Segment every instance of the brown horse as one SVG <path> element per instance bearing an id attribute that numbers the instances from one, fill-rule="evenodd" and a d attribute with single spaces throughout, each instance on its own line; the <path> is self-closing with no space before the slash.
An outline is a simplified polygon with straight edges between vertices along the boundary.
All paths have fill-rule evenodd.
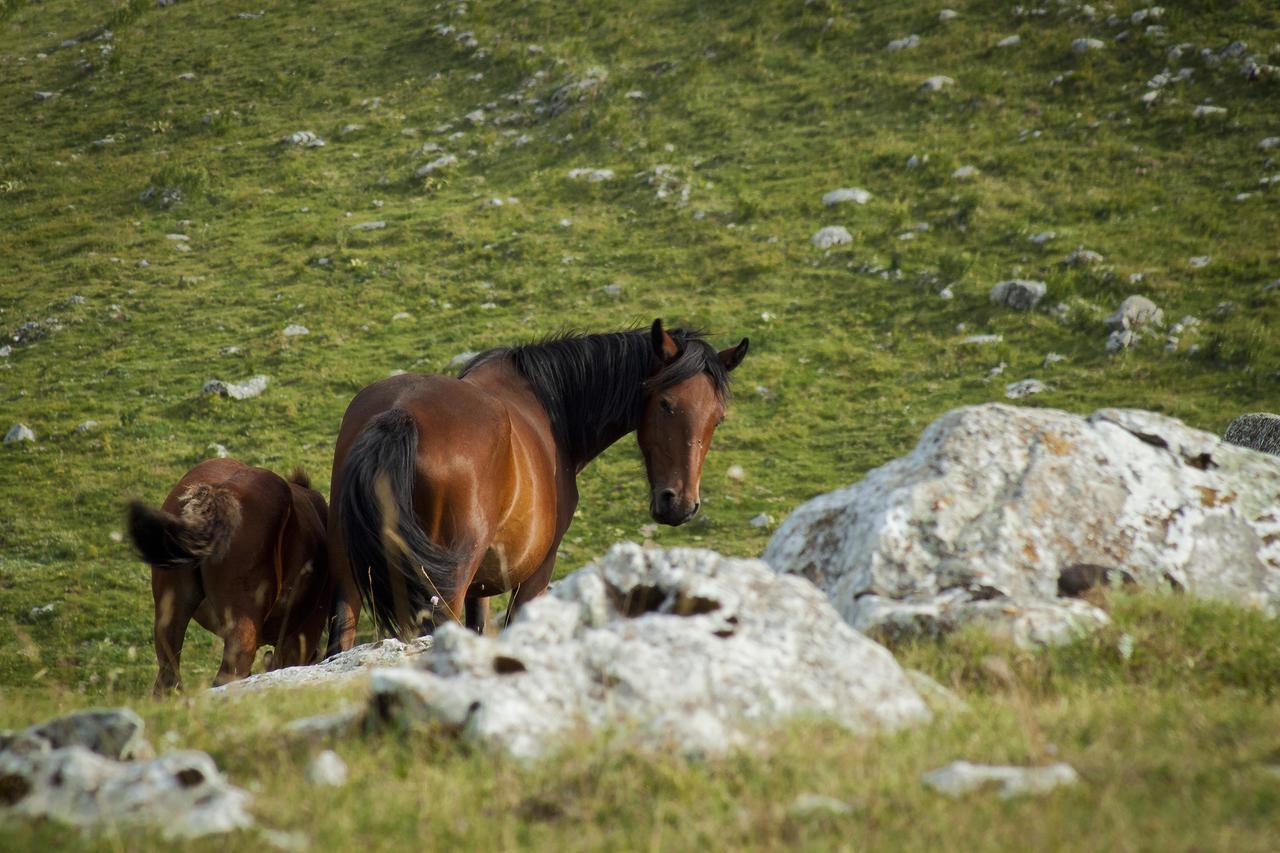
<path id="1" fill-rule="evenodd" d="M 405 373 L 370 385 L 357 394 L 345 413 L 336 445 L 331 489 L 330 560 L 338 586 L 330 628 L 328 654 L 351 648 L 362 598 L 381 633 L 415 637 L 442 619 L 465 620 L 469 628 L 483 631 L 488 596 L 514 590 L 509 613 L 542 592 L 550 580 L 559 544 L 572 519 L 578 500 L 576 477 L 601 451 L 636 430 L 651 489 L 650 512 L 656 521 L 674 526 L 686 522 L 699 510 L 701 469 L 715 429 L 724 417 L 729 374 L 746 356 L 748 340 L 718 353 L 697 331 L 665 330 L 658 319 L 650 330 L 556 337 L 539 344 L 490 350 L 472 359 L 455 378 Z"/>
<path id="2" fill-rule="evenodd" d="M 155 615 L 155 648 L 159 668 L 153 691 L 158 695 L 180 687 L 180 655 L 190 619 L 224 639 L 223 663 L 213 682 L 215 686 L 249 675 L 259 645 L 274 645 L 269 669 L 316 662 L 319 658 L 320 640 L 330 609 L 334 586 L 327 570 L 326 504 L 300 469 L 287 481 L 272 472 L 230 459 L 210 459 L 195 466 L 177 483 L 159 510 L 133 500 L 127 510 L 128 531 L 143 559 L 151 565 Z"/>

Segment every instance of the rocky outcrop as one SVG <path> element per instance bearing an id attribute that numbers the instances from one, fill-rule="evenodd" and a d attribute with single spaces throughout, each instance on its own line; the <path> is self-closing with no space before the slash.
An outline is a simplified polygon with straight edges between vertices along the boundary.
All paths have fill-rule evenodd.
<path id="1" fill-rule="evenodd" d="M 857 731 L 891 728 L 930 718 L 926 705 L 888 651 L 848 627 L 820 591 L 801 578 L 779 576 L 759 560 L 733 559 L 700 549 L 649 549 L 622 543 L 596 562 L 561 580 L 550 593 L 528 604 L 501 637 L 481 637 L 450 623 L 437 630 L 435 648 L 421 666 L 373 670 L 367 723 L 412 724 L 427 721 L 520 758 L 531 759 L 589 731 L 614 730 L 627 743 L 706 755 L 749 744 L 756 728 L 798 717 L 826 717 Z"/>
<path id="2" fill-rule="evenodd" d="M 150 826 L 169 840 L 188 839 L 250 827 L 254 821 L 248 810 L 249 794 L 227 783 L 208 754 L 181 750 L 154 759 L 142 735 L 143 721 L 127 708 L 74 713 L 15 733 L 0 733 L 0 817 L 55 820 L 87 831 Z"/>
<path id="3" fill-rule="evenodd" d="M 405 643 L 393 638 L 358 646 L 315 665 L 290 667 L 265 672 L 209 689 L 205 693 L 216 696 L 231 696 L 277 687 L 302 687 L 320 684 L 330 685 L 343 683 L 365 674 L 373 667 L 405 665 L 432 648 L 432 637 L 427 636 Z"/>
<path id="4" fill-rule="evenodd" d="M 1280 603 L 1280 461 L 1229 444 L 1168 417 L 1135 410 L 1101 410 L 1086 418 L 1059 411 L 987 405 L 952 410 L 927 428 L 912 453 L 871 472 L 861 483 L 812 499 L 786 519 L 768 545 L 763 559 L 780 572 L 805 576 L 827 592 L 844 618 L 859 630 L 909 634 L 941 632 L 978 621 L 1024 645 L 1060 641 L 1108 619 L 1103 611 L 1078 597 L 1096 584 L 1112 582 L 1174 588 L 1199 596 L 1237 601 L 1274 611 Z"/>

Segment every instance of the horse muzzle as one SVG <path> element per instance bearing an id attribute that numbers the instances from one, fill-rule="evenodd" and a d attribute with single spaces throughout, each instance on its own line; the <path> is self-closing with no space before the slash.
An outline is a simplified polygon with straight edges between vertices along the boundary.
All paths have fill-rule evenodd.
<path id="1" fill-rule="evenodd" d="M 654 520 L 662 524 L 673 526 L 679 526 L 687 522 L 696 515 L 700 507 L 700 502 L 696 500 L 690 502 L 681 499 L 679 495 L 672 489 L 661 489 L 654 492 L 651 498 L 650 512 Z"/>

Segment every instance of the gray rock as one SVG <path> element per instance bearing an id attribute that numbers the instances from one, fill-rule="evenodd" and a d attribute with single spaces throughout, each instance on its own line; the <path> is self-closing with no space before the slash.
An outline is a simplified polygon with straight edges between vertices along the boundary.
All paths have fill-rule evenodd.
<path id="1" fill-rule="evenodd" d="M 947 796 L 958 797 L 971 792 L 989 788 L 997 788 L 999 798 L 1004 799 L 1030 794 L 1045 794 L 1057 788 L 1076 784 L 1080 780 L 1075 770 L 1064 762 L 1040 767 L 1024 767 L 974 764 L 966 761 L 957 761 L 925 774 L 921 779 L 927 787 Z"/>
<path id="2" fill-rule="evenodd" d="M 952 179 L 965 180 L 975 177 L 979 174 L 979 170 L 975 167 L 971 165 L 966 165 L 956 168 L 952 173 Z"/>
<path id="3" fill-rule="evenodd" d="M 1212 260 L 1210 256 L 1195 256 L 1188 259 L 1188 264 L 1191 268 L 1196 269 L 1204 268 L 1210 264 Z"/>
<path id="4" fill-rule="evenodd" d="M 229 452 L 227 448 L 221 443 L 210 443 L 205 450 L 206 458 L 229 458 Z"/>
<path id="5" fill-rule="evenodd" d="M 414 174 L 415 178 L 421 179 L 442 169 L 454 165 L 458 162 L 458 158 L 452 154 L 446 154 L 418 168 Z"/>
<path id="6" fill-rule="evenodd" d="M 209 394 L 215 394 L 235 400 L 242 400 L 256 397 L 264 392 L 270 380 L 267 375 L 257 375 L 241 382 L 227 382 L 216 379 L 208 380 L 202 388 L 202 393 Z"/>
<path id="7" fill-rule="evenodd" d="M 1276 147 L 1280 147 L 1280 137 L 1266 137 L 1259 142 L 1258 146 L 1259 150 L 1266 151 Z"/>
<path id="8" fill-rule="evenodd" d="M 920 36 L 913 34 L 908 36 L 890 41 L 886 46 L 886 51 L 891 52 L 914 48 L 918 46 L 920 42 Z"/>
<path id="9" fill-rule="evenodd" d="M 760 513 L 749 520 L 749 524 L 753 527 L 758 528 L 765 528 L 770 526 L 774 523 L 772 519 L 767 513 Z"/>
<path id="10" fill-rule="evenodd" d="M 1047 286 L 1044 281 L 1033 280 L 1015 279 L 997 283 L 991 290 L 989 295 L 991 302 L 1007 306 L 1018 310 L 1027 311 L 1031 310 L 1043 299 L 1047 292 Z"/>
<path id="11" fill-rule="evenodd" d="M 309 334 L 309 329 L 306 327 L 299 324 L 291 324 L 286 326 L 282 333 L 286 337 L 303 336 Z"/>
<path id="12" fill-rule="evenodd" d="M 433 639 L 429 635 L 406 643 L 393 639 L 358 646 L 313 665 L 300 667 L 292 667 L 264 672 L 218 687 L 208 689 L 205 694 L 215 696 L 228 696 L 268 689 L 340 684 L 365 675 L 373 668 L 402 665 L 411 662 L 432 648 Z"/>
<path id="13" fill-rule="evenodd" d="M 380 220 L 362 222 L 352 226 L 352 230 L 361 231 L 366 231 L 381 230 L 387 228 L 387 222 Z"/>
<path id="14" fill-rule="evenodd" d="M 1086 418 L 1059 411 L 993 404 L 955 409 L 928 426 L 913 453 L 872 471 L 860 483 L 811 500 L 782 522 L 763 555 L 778 571 L 804 576 L 826 591 L 843 617 L 856 628 L 894 634 L 942 633 L 964 624 L 976 623 L 1025 645 L 1061 641 L 1108 620 L 1104 612 L 1075 596 L 1103 575 L 1121 573 L 1140 586 L 1177 587 L 1197 597 L 1231 600 L 1275 612 L 1280 606 L 1280 530 L 1273 511 L 1280 499 L 1280 463 L 1271 457 L 1237 447 L 1164 416 L 1136 410 L 1103 409 Z"/>
<path id="15" fill-rule="evenodd" d="M 1124 300 L 1116 311 L 1105 319 L 1106 329 L 1113 330 L 1131 329 L 1139 330 L 1145 327 L 1162 325 L 1163 319 L 1163 312 L 1148 298 L 1138 295 L 1131 295 Z"/>
<path id="16" fill-rule="evenodd" d="M 307 148 L 316 148 L 325 146 L 325 141 L 310 131 L 296 131 L 281 139 L 281 144 L 298 147 Z"/>
<path id="17" fill-rule="evenodd" d="M 1104 257 L 1098 252 L 1080 247 L 1078 247 L 1067 255 L 1061 263 L 1069 267 L 1088 266 L 1098 265 L 1104 261 Z"/>
<path id="18" fill-rule="evenodd" d="M 306 773 L 308 780 L 314 785 L 321 787 L 337 787 L 345 784 L 348 777 L 348 769 L 346 764 L 340 756 L 332 750 L 323 750 L 312 759 L 307 768 Z"/>
<path id="19" fill-rule="evenodd" d="M 1071 45 L 1071 49 L 1074 54 L 1079 55 L 1105 48 L 1105 43 L 1099 39 L 1091 38 L 1076 38 Z"/>
<path id="20" fill-rule="evenodd" d="M 23 442 L 32 442 L 36 441 L 36 437 L 33 431 L 27 425 L 20 423 L 16 423 L 10 427 L 3 439 L 3 443 L 7 444 Z"/>
<path id="21" fill-rule="evenodd" d="M 12 346 L 8 344 L 0 345 L 0 357 L 7 358 L 11 356 L 12 352 Z"/>
<path id="22" fill-rule="evenodd" d="M 47 101 L 57 96 L 58 92 L 48 91 L 35 91 L 33 97 L 33 99 L 37 102 Z"/>
<path id="23" fill-rule="evenodd" d="M 1223 441 L 1267 453 L 1280 456 L 1280 415 L 1268 413 L 1250 413 L 1235 418 L 1227 428 L 1223 435 Z"/>
<path id="24" fill-rule="evenodd" d="M 1040 380 L 1030 378 L 1007 384 L 1005 390 L 1005 397 L 1008 399 L 1019 399 L 1041 393 L 1048 389 Z"/>
<path id="25" fill-rule="evenodd" d="M 967 345 L 989 345 L 999 343 L 1003 341 L 1003 336 L 996 334 L 981 334 L 977 335 L 971 335 L 961 339 L 959 343 Z"/>
<path id="26" fill-rule="evenodd" d="M 1218 119 L 1225 118 L 1228 112 L 1227 108 L 1213 105 L 1198 105 L 1193 109 L 1192 114 L 1193 118 L 1213 118 Z"/>
<path id="27" fill-rule="evenodd" d="M 861 205 L 866 204 L 872 197 L 871 193 L 861 188 L 840 188 L 824 194 L 821 202 L 828 207 L 847 202 L 851 202 Z"/>
<path id="28" fill-rule="evenodd" d="M 1057 238 L 1057 235 L 1055 231 L 1044 231 L 1028 237 L 1029 241 L 1039 245 L 1043 245 Z"/>
<path id="29" fill-rule="evenodd" d="M 811 242 L 816 248 L 824 250 L 852 242 L 852 237 L 849 231 L 842 226 L 827 226 L 814 233 L 811 238 Z"/>
<path id="30" fill-rule="evenodd" d="M 34 820 L 53 820 L 86 831 L 117 831 L 124 828 L 142 826 L 157 830 L 165 840 L 177 841 L 248 828 L 254 821 L 248 810 L 249 794 L 227 783 L 208 754 L 192 751 L 174 752 L 149 761 L 116 762 L 77 744 L 40 752 L 7 750 L 0 753 L 0 777 L 5 780 L 6 815 Z"/>
<path id="31" fill-rule="evenodd" d="M 556 117 L 576 105 L 592 98 L 597 94 L 608 76 L 606 70 L 599 68 L 591 68 L 582 78 L 571 78 L 554 90 L 548 100 L 548 112 L 551 117 Z"/>
<path id="32" fill-rule="evenodd" d="M 941 22 L 946 22 L 954 19 L 959 16 L 959 13 L 951 9 L 942 9 L 938 14 L 938 20 Z"/>
<path id="33" fill-rule="evenodd" d="M 1014 34 L 1004 38 L 997 42 L 997 47 L 1010 47 L 1019 45 L 1021 40 L 1019 35 Z"/>
<path id="34" fill-rule="evenodd" d="M 90 419 L 82 422 L 75 427 L 73 431 L 77 434 L 84 434 L 96 430 L 100 424 L 96 420 Z"/>
<path id="35" fill-rule="evenodd" d="M 422 668 L 378 669 L 371 676 L 370 714 L 398 726 L 426 721 L 520 759 L 533 759 L 592 729 L 618 732 L 617 743 L 706 755 L 752 745 L 758 727 L 798 719 L 826 718 L 857 732 L 897 727 L 929 719 L 929 711 L 889 652 L 842 623 L 823 594 L 801 579 L 777 575 L 759 560 L 733 559 L 700 549 L 645 549 L 631 543 L 614 546 L 604 557 L 558 582 L 549 593 L 529 603 L 499 637 L 481 637 L 451 622 L 436 630 L 436 647 Z"/>
<path id="36" fill-rule="evenodd" d="M 1118 329 L 1113 331 L 1109 334 L 1105 344 L 1105 351 L 1110 354 L 1113 354 L 1132 347 L 1140 340 L 1140 336 L 1129 329 Z"/>
<path id="37" fill-rule="evenodd" d="M 76 746 L 112 760 L 126 760 L 151 757 L 154 753 L 143 737 L 144 723 L 135 712 L 127 708 L 115 708 L 80 711 L 31 726 L 21 732 L 0 734 L 0 750 L 7 749 L 6 740 L 12 738 L 41 741 L 44 751 Z M 51 613 L 54 605 L 44 605 Z"/>
<path id="38" fill-rule="evenodd" d="M 954 79 L 944 75 L 936 75 L 928 78 L 919 86 L 918 91 L 926 93 L 931 93 L 940 91 L 948 87 L 955 85 L 956 81 Z"/>
<path id="39" fill-rule="evenodd" d="M 610 169 L 577 168 L 569 170 L 568 175 L 569 179 L 584 180 L 591 183 L 597 183 L 609 181 L 614 179 L 615 175 L 614 171 Z"/>
<path id="40" fill-rule="evenodd" d="M 787 809 L 787 814 L 792 817 L 807 818 L 819 814 L 845 815 L 853 812 L 852 806 L 844 801 L 830 796 L 807 792 L 799 793 Z"/>

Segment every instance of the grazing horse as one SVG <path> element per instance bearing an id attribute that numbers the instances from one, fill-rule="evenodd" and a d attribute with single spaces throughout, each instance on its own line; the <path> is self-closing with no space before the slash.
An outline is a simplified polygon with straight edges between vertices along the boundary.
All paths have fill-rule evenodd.
<path id="1" fill-rule="evenodd" d="M 126 511 L 128 532 L 143 559 L 151 565 L 155 609 L 154 642 L 159 669 L 153 691 L 158 695 L 180 687 L 180 655 L 190 619 L 224 639 L 223 663 L 213 682 L 214 687 L 249 675 L 259 645 L 274 645 L 269 669 L 312 663 L 319 659 L 320 639 L 330 611 L 334 586 L 327 567 L 326 504 L 299 468 L 288 481 L 271 472 L 230 459 L 211 459 L 194 466 L 173 488 L 160 509 L 133 500 Z"/>
<path id="2" fill-rule="evenodd" d="M 679 526 L 699 511 L 701 469 L 714 431 L 725 415 L 729 374 L 746 356 L 748 340 L 718 353 L 698 332 L 677 329 L 667 332 L 659 319 L 647 330 L 556 337 L 537 344 L 489 350 L 473 358 L 456 377 L 401 373 L 360 390 L 345 413 L 335 448 L 330 513 L 330 561 L 338 587 L 330 628 L 328 654 L 351 648 L 362 599 L 381 633 L 407 638 L 419 635 L 442 619 L 465 620 L 469 628 L 483 632 L 488 596 L 514 590 L 509 614 L 543 591 L 551 578 L 559 543 L 570 524 L 578 501 L 576 477 L 600 452 L 635 430 L 651 486 L 650 513 L 660 523 Z"/>

